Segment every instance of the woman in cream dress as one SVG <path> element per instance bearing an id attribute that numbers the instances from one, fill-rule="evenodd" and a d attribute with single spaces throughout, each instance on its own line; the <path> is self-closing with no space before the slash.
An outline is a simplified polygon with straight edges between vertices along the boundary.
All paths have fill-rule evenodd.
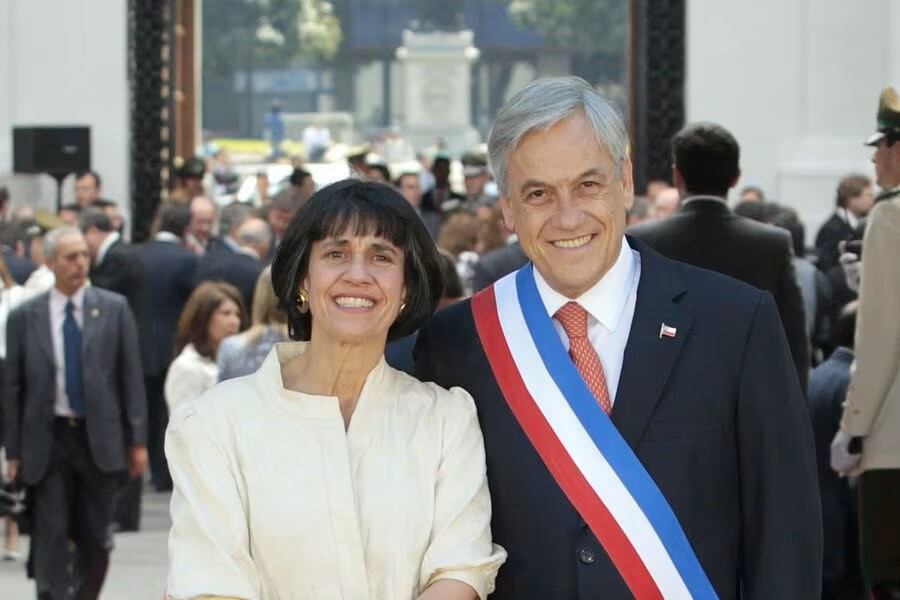
<path id="1" fill-rule="evenodd" d="M 442 291 L 436 250 L 417 214 L 390 186 L 346 180 L 319 191 L 297 214 L 280 246 L 272 270 L 275 291 L 288 314 L 291 339 L 308 341 L 277 344 L 257 373 L 224 382 L 173 414 L 167 434 L 166 451 L 174 482 L 168 595 L 172 598 L 308 599 L 337 600 L 483 600 L 493 589 L 496 575 L 507 554 L 491 542 L 491 511 L 482 438 L 473 401 L 466 391 L 423 383 L 386 365 L 383 356 L 385 343 L 414 331 L 432 313 Z"/>

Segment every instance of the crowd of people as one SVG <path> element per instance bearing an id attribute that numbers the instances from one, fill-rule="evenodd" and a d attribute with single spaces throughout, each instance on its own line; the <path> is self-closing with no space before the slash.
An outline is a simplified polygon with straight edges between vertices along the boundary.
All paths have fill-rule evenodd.
<path id="1" fill-rule="evenodd" d="M 656 592 L 712 597 L 844 599 L 900 597 L 900 514 L 893 503 L 900 490 L 900 329 L 898 255 L 900 229 L 900 102 L 890 89 L 882 95 L 873 147 L 876 179 L 850 173 L 836 186 L 833 213 L 810 246 L 798 213 L 750 184 L 728 199 L 740 180 L 740 144 L 727 129 L 712 123 L 690 123 L 672 139 L 672 179 L 651 181 L 635 196 L 625 129 L 610 105 L 579 79 L 533 81 L 500 111 L 486 149 L 461 156 L 463 187 L 451 186 L 451 157 L 438 155 L 419 170 L 393 170 L 362 151 L 349 160 L 353 178 L 318 190 L 313 176 L 299 165 L 271 199 L 265 181 L 250 202 L 215 201 L 236 186 L 225 157 L 217 157 L 216 193 L 203 184 L 208 164 L 193 158 L 180 169 L 176 187 L 160 205 L 149 241 L 131 245 L 118 204 L 103 197 L 101 175 L 89 171 L 75 176 L 75 201 L 53 214 L 18 203 L 0 188 L 0 346 L 6 481 L 29 487 L 30 567 L 40 598 L 98 597 L 108 567 L 112 530 L 137 531 L 145 469 L 155 490 L 173 493 L 169 593 L 174 597 L 289 597 L 298 591 L 378 598 L 515 598 L 623 597 L 642 597 L 655 569 L 675 569 Z M 580 447 L 609 422 L 666 508 L 645 518 L 664 520 L 666 557 L 629 570 L 584 491 L 590 488 L 605 502 Z M 518 397 L 523 390 L 571 401 L 576 421 Z M 7 517 L 4 558 L 18 558 L 16 521 Z M 597 415 L 572 400 L 581 394 L 596 401 Z M 558 473 L 570 459 L 580 475 Z"/>

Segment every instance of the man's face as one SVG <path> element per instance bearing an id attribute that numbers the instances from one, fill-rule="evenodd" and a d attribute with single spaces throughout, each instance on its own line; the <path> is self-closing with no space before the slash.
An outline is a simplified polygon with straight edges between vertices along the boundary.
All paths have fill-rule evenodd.
<path id="1" fill-rule="evenodd" d="M 846 208 L 856 217 L 861 218 L 867 215 L 871 209 L 874 203 L 874 192 L 871 186 L 867 186 L 859 195 L 847 199 Z"/>
<path id="2" fill-rule="evenodd" d="M 469 176 L 465 177 L 465 181 L 466 195 L 470 197 L 475 197 L 480 196 L 484 193 L 484 189 L 488 179 L 486 174 L 482 173 L 477 175 Z"/>
<path id="3" fill-rule="evenodd" d="M 95 227 L 89 227 L 84 233 L 84 238 L 92 258 L 96 258 L 99 249 L 105 238 L 105 234 Z"/>
<path id="4" fill-rule="evenodd" d="M 447 187 L 449 182 L 450 166 L 448 162 L 443 160 L 439 160 L 434 162 L 433 169 L 433 173 L 436 182 L 436 186 L 442 188 Z"/>
<path id="5" fill-rule="evenodd" d="M 62 236 L 58 241 L 55 255 L 48 262 L 48 267 L 55 274 L 56 286 L 63 294 L 70 295 L 77 291 L 86 281 L 90 260 L 88 246 L 83 236 L 79 233 L 73 233 Z"/>
<path id="6" fill-rule="evenodd" d="M 417 176 L 407 175 L 402 177 L 399 183 L 399 193 L 405 198 L 409 204 L 415 208 L 420 208 L 422 195 L 419 179 Z"/>
<path id="7" fill-rule="evenodd" d="M 121 233 L 124 226 L 124 220 L 118 206 L 116 205 L 111 205 L 103 208 L 104 211 L 110 220 L 113 228 L 117 232 Z"/>
<path id="8" fill-rule="evenodd" d="M 272 208 L 268 214 L 268 222 L 276 239 L 280 240 L 284 235 L 293 215 L 288 211 L 278 208 Z"/>
<path id="9" fill-rule="evenodd" d="M 70 226 L 78 226 L 79 213 L 77 211 L 67 208 L 63 208 L 58 212 L 58 216 L 63 223 Z"/>
<path id="10" fill-rule="evenodd" d="M 890 147 L 884 138 L 878 144 L 873 155 L 872 160 L 875 166 L 876 174 L 876 182 L 882 189 L 890 189 L 900 185 L 900 142 L 896 142 Z"/>
<path id="11" fill-rule="evenodd" d="M 671 187 L 663 190 L 658 193 L 651 207 L 651 218 L 655 220 L 667 218 L 673 214 L 678 210 L 680 203 L 680 194 L 677 188 Z"/>
<path id="12" fill-rule="evenodd" d="M 92 203 L 100 197 L 100 190 L 96 180 L 92 175 L 85 175 L 77 180 L 76 178 L 74 189 L 76 202 L 81 206 L 86 208 Z"/>
<path id="13" fill-rule="evenodd" d="M 500 199 L 504 221 L 518 236 L 522 248 L 548 283 L 557 291 L 570 298 L 578 297 L 597 283 L 615 262 L 621 249 L 627 213 L 633 202 L 632 168 L 630 158 L 623 161 L 619 177 L 609 152 L 597 142 L 591 125 L 582 113 L 578 112 L 548 128 L 527 133 L 507 159 L 506 192 Z"/>
<path id="14" fill-rule="evenodd" d="M 191 204 L 191 214 L 190 231 L 197 240 L 204 243 L 208 241 L 211 237 L 215 218 L 215 209 L 211 201 L 202 196 L 194 199 Z"/>

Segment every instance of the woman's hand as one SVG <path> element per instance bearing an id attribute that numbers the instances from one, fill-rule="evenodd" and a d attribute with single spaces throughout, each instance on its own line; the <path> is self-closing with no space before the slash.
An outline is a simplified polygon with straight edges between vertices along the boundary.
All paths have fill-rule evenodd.
<path id="1" fill-rule="evenodd" d="M 437 580 L 432 584 L 419 596 L 418 600 L 477 600 L 478 596 L 475 590 L 467 584 L 456 580 L 449 579 Z"/>

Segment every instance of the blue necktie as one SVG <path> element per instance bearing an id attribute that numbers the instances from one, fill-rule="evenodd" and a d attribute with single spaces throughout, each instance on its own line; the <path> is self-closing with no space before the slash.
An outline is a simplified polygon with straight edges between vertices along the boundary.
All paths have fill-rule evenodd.
<path id="1" fill-rule="evenodd" d="M 82 365 L 82 338 L 81 331 L 74 317 L 74 304 L 70 301 L 66 303 L 63 327 L 65 374 L 65 389 L 72 412 L 78 417 L 82 417 L 85 413 Z"/>

